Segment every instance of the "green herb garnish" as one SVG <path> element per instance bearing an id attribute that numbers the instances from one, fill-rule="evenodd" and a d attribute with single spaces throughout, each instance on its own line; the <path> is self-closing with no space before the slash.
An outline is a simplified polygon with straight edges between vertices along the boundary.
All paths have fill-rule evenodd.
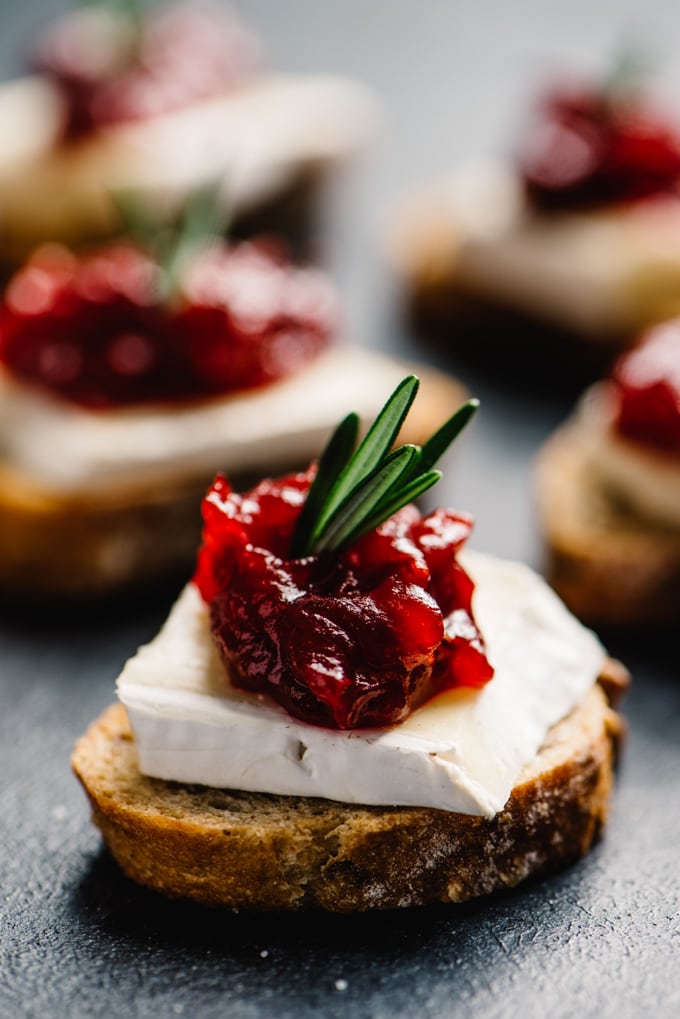
<path id="1" fill-rule="evenodd" d="M 214 180 L 194 189 L 186 198 L 171 221 L 157 208 L 151 207 L 143 192 L 135 190 L 119 190 L 111 194 L 125 232 L 150 253 L 161 269 L 161 277 L 158 289 L 158 301 L 164 303 L 171 299 L 177 289 L 183 266 L 195 250 L 216 242 L 227 229 L 229 216 L 220 197 L 221 180 Z"/>
<path id="2" fill-rule="evenodd" d="M 638 45 L 629 42 L 620 47 L 619 51 L 614 54 L 611 65 L 602 82 L 602 90 L 608 104 L 611 108 L 625 107 L 638 100 L 648 88 L 649 80 L 658 63 L 654 55 L 641 49 Z"/>
<path id="3" fill-rule="evenodd" d="M 136 27 L 140 26 L 146 16 L 149 5 L 146 0 L 76 0 L 74 7 L 83 9 L 108 11 L 115 17 L 128 20 Z"/>
<path id="4" fill-rule="evenodd" d="M 435 464 L 473 416 L 479 404 L 476 399 L 469 400 L 422 446 L 407 444 L 392 451 L 393 444 L 415 398 L 419 385 L 418 377 L 408 376 L 397 387 L 387 401 L 359 446 L 355 451 L 360 419 L 356 413 L 348 414 L 335 430 L 320 458 L 317 472 L 297 522 L 291 545 L 291 555 L 295 558 L 341 548 L 378 526 L 401 508 L 424 493 L 441 478 L 442 472 L 433 468 Z"/>

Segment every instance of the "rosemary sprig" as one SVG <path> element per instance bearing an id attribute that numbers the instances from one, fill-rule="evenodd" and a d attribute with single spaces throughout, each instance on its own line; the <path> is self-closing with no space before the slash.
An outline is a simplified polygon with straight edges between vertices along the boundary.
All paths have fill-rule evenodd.
<path id="1" fill-rule="evenodd" d="M 141 25 L 149 5 L 145 0 L 76 0 L 74 7 L 79 8 L 109 11 L 115 16 L 128 20 L 137 27 Z"/>
<path id="2" fill-rule="evenodd" d="M 391 452 L 393 444 L 417 393 L 419 382 L 417 376 L 407 376 L 394 390 L 359 446 L 354 452 L 359 426 L 358 415 L 351 413 L 340 423 L 331 437 L 319 461 L 318 469 L 297 522 L 291 545 L 291 555 L 296 558 L 343 547 L 378 526 L 398 510 L 424 493 L 442 477 L 441 471 L 434 469 L 435 464 L 469 421 L 479 405 L 477 400 L 472 399 L 463 404 L 422 447 L 408 444 Z"/>
<path id="3" fill-rule="evenodd" d="M 160 303 L 170 299 L 176 290 L 183 265 L 194 249 L 212 243 L 224 233 L 228 224 L 228 215 L 219 197 L 221 181 L 215 179 L 193 190 L 182 205 L 172 223 L 159 210 L 151 207 L 141 192 L 134 190 L 120 190 L 111 194 L 125 233 L 135 239 L 153 255 L 162 271 L 158 297 Z"/>
<path id="4" fill-rule="evenodd" d="M 603 78 L 602 90 L 610 107 L 626 106 L 643 94 L 648 86 L 649 80 L 659 61 L 650 53 L 631 41 L 627 41 L 614 55 L 608 71 Z"/>

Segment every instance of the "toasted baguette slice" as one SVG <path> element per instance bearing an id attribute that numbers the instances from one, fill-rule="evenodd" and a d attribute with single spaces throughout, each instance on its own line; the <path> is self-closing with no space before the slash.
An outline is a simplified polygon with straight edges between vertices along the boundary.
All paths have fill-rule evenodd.
<path id="1" fill-rule="evenodd" d="M 513 377 L 515 382 L 533 385 L 539 373 L 544 386 L 560 389 L 602 376 L 618 354 L 629 346 L 642 327 L 677 312 L 680 274 L 680 248 L 671 255 L 664 232 L 652 218 L 624 210 L 598 210 L 566 216 L 537 213 L 527 205 L 522 181 L 508 164 L 485 160 L 462 164 L 440 178 L 421 184 L 398 205 L 386 232 L 387 256 L 402 284 L 407 312 L 422 337 L 448 349 L 453 356 L 471 361 L 503 379 Z M 649 280 L 656 284 L 652 295 Z"/>
<path id="2" fill-rule="evenodd" d="M 421 379 L 421 390 L 401 433 L 401 442 L 423 443 L 465 399 L 465 392 L 454 378 L 436 370 L 402 363 L 380 353 L 347 346 L 327 353 L 328 367 L 310 370 L 310 382 L 285 380 L 270 387 L 273 403 L 263 389 L 256 397 L 237 395 L 223 400 L 232 405 L 216 459 L 197 464 L 184 455 L 184 462 L 152 466 L 148 479 L 136 476 L 135 481 L 113 477 L 110 483 L 61 491 L 0 460 L 0 594 L 33 598 L 63 596 L 80 598 L 134 588 L 177 572 L 189 573 L 201 532 L 200 502 L 215 473 L 223 469 L 235 486 L 247 486 L 267 474 L 304 468 L 320 451 L 335 421 L 355 407 L 357 377 L 362 375 L 362 416 L 366 424 L 379 410 L 394 385 L 407 373 L 415 371 Z M 334 386 L 323 409 L 324 419 L 318 421 L 308 414 L 306 425 L 290 428 L 281 395 L 303 402 L 308 392 L 304 386 L 318 383 Z M 239 409 L 252 418 L 245 405 L 257 399 L 258 414 L 271 432 L 271 441 L 249 451 L 248 441 L 238 434 Z M 238 446 L 238 463 L 234 458 L 233 446 Z"/>
<path id="3" fill-rule="evenodd" d="M 547 547 L 546 573 L 551 584 L 576 616 L 594 625 L 667 625 L 680 619 L 680 531 L 647 521 L 613 498 L 598 482 L 597 477 L 588 469 L 579 422 L 572 421 L 556 432 L 543 448 L 537 461 L 536 480 L 537 508 Z"/>
<path id="4" fill-rule="evenodd" d="M 146 777 L 139 773 L 135 745 L 123 706 L 111 705 L 76 744 L 71 763 L 90 800 L 94 822 L 101 830 L 105 843 L 125 873 L 134 880 L 170 896 L 233 909 L 294 910 L 318 907 L 338 913 L 457 901 L 484 895 L 570 864 L 586 852 L 599 835 L 606 820 L 617 746 L 622 730 L 622 719 L 610 706 L 604 691 L 619 693 L 628 680 L 624 667 L 610 660 L 598 684 L 569 716 L 552 728 L 537 757 L 523 771 L 504 810 L 492 820 L 427 808 L 361 807 L 331 801 L 188 786 Z"/>
<path id="5" fill-rule="evenodd" d="M 553 391 L 571 391 L 607 373 L 617 355 L 630 344 L 628 333 L 611 333 L 599 344 L 548 319 L 489 296 L 474 294 L 453 274 L 447 279 L 414 281 L 406 291 L 405 311 L 412 326 L 424 342 L 436 349 L 446 351 L 456 361 L 481 369 L 490 377 L 511 380 L 517 386 L 534 387 L 538 376 Z"/>
<path id="6" fill-rule="evenodd" d="M 630 342 L 630 335 L 622 330 L 609 330 L 596 339 L 558 322 L 542 311 L 525 307 L 487 289 L 482 292 L 475 289 L 459 268 L 460 246 L 463 242 L 457 225 L 442 214 L 442 205 L 435 190 L 406 210 L 395 228 L 388 253 L 402 284 L 404 310 L 414 329 L 423 341 L 496 377 L 534 385 L 537 374 L 550 383 L 551 388 L 571 387 L 601 376 L 607 370 L 616 354 Z"/>

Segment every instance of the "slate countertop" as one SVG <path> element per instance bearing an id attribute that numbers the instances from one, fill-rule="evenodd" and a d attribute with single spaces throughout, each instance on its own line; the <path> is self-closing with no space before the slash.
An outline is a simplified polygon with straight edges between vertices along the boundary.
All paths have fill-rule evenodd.
<path id="1" fill-rule="evenodd" d="M 74 739 L 112 698 L 114 680 L 125 658 L 154 634 L 176 592 L 168 588 L 136 604 L 80 614 L 45 610 L 0 609 L 0 1017 L 186 1017 L 193 1019 L 327 1016 L 384 1017 L 640 1016 L 645 1009 L 662 1018 L 680 1015 L 680 870 L 677 847 L 680 843 L 680 682 L 673 634 L 664 641 L 604 634 L 608 648 L 632 669 L 635 684 L 625 706 L 630 732 L 606 837 L 582 863 L 557 876 L 475 904 L 354 917 L 228 915 L 166 901 L 124 880 L 101 846 L 67 761 Z M 247 7 L 279 67 L 344 70 L 368 81 L 384 100 L 384 128 L 372 152 L 337 196 L 329 214 L 329 255 L 348 303 L 348 327 L 357 340 L 453 368 L 443 355 L 420 349 L 403 322 L 379 246 L 380 226 L 400 192 L 470 152 L 489 151 L 509 138 L 530 83 L 557 64 L 599 65 L 627 32 L 680 48 L 671 5 L 618 3 L 556 5 L 536 2 L 497 4 L 350 0 L 333 8 L 306 0 L 254 0 Z M 537 447 L 568 410 L 575 394 L 553 395 L 531 385 L 518 391 L 462 369 L 463 379 L 484 405 L 436 498 L 470 509 L 478 519 L 474 547 L 540 564 L 530 492 L 531 461 Z M 43 0 L 1 15 L 0 60 L 8 76 L 15 47 L 56 3 Z"/>

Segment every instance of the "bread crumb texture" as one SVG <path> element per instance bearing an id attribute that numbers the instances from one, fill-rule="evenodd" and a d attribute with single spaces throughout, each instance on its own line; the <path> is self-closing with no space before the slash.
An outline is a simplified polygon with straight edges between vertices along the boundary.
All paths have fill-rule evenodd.
<path id="1" fill-rule="evenodd" d="M 546 543 L 548 579 L 559 595 L 578 617 L 596 626 L 605 625 L 659 626 L 677 623 L 680 603 L 680 530 L 646 521 L 605 487 L 589 467 L 578 422 L 574 421 L 559 429 L 548 441 L 539 454 L 536 471 L 536 487 L 539 516 Z"/>
<path id="2" fill-rule="evenodd" d="M 492 820 L 426 808 L 363 807 L 314 798 L 290 797 L 191 786 L 144 777 L 138 769 L 136 749 L 123 706 L 111 705 L 76 744 L 71 762 L 91 802 L 93 818 L 114 858 L 130 878 L 167 895 L 236 910 L 298 910 L 319 907 L 336 913 L 468 900 L 566 866 L 584 854 L 601 832 L 606 816 L 621 720 L 610 706 L 601 687 L 596 685 L 578 708 L 552 729 L 537 758 L 523 772 L 504 810 Z"/>

